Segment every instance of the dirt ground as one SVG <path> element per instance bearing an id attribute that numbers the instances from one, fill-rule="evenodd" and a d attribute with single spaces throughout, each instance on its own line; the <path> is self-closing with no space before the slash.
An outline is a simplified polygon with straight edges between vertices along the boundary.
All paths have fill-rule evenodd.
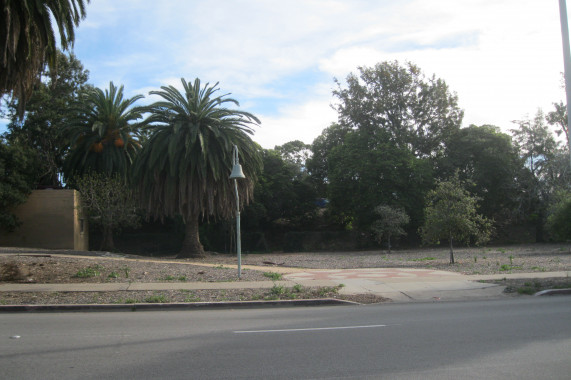
<path id="1" fill-rule="evenodd" d="M 242 265 L 266 266 L 267 270 L 243 270 L 242 281 L 263 281 L 279 279 L 279 275 L 272 272 L 272 268 L 283 267 L 334 269 L 388 267 L 434 269 L 458 272 L 466 274 L 497 274 L 539 272 L 571 271 L 571 249 L 569 245 L 544 244 L 478 248 L 462 248 L 455 250 L 455 265 L 449 265 L 449 251 L 445 249 L 428 249 L 393 251 L 338 252 L 247 254 L 242 255 Z M 0 283 L 86 283 L 141 282 L 206 282 L 237 281 L 236 269 L 227 267 L 237 262 L 236 255 L 210 253 L 207 258 L 178 260 L 173 257 L 156 258 L 95 252 L 55 251 L 15 248 L 0 248 Z M 0 304 L 108 303 L 228 301 L 266 299 L 292 299 L 332 297 L 341 298 L 337 288 L 317 289 L 282 289 L 274 287 L 270 290 L 224 290 L 141 292 L 108 292 L 12 293 L 0 292 Z M 522 283 L 504 284 L 515 293 L 523 287 L 539 289 L 540 283 L 520 281 Z M 383 302 L 382 298 L 369 295 L 356 295 L 347 299 L 362 303 Z M 210 267 L 192 264 L 216 264 Z"/>

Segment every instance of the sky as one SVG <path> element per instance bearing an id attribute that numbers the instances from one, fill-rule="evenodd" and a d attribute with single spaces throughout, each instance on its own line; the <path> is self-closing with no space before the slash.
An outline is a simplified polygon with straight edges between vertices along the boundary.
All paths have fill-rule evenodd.
<path id="1" fill-rule="evenodd" d="M 200 0 L 92 0 L 87 7 L 87 16 L 77 29 L 74 53 L 91 73 L 89 82 L 100 88 L 108 88 L 110 81 L 124 85 L 127 96 L 146 95 L 141 105 L 157 100 L 147 94 L 165 85 L 180 87 L 180 78 L 192 81 L 198 77 L 204 83 L 219 83 L 220 92 L 240 101 L 240 110 L 251 112 L 262 121 L 252 138 L 267 149 L 294 140 L 310 143 L 337 118 L 332 91 L 336 88 L 334 77 L 342 83 L 349 73 L 358 73 L 358 67 L 388 61 L 411 62 L 419 66 L 427 77 L 435 76 L 446 81 L 451 91 L 457 93 L 464 116 L 463 126 L 493 124 L 506 132 L 517 126 L 511 121 L 532 118 L 540 107 L 545 112 L 551 111 L 553 102 L 565 100 L 562 84 L 563 58 L 558 0 L 234 0 L 204 1 Z"/>

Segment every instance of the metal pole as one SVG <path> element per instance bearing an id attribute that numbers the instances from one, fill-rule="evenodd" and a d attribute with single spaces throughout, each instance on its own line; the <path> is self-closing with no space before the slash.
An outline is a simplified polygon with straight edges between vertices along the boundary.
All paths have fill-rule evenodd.
<path id="1" fill-rule="evenodd" d="M 563 47 L 564 63 L 565 88 L 566 92 L 567 112 L 567 133 L 568 142 L 571 141 L 571 101 L 571 58 L 569 38 L 569 32 L 567 15 L 566 4 L 566 0 L 559 0 L 561 27 Z M 570 165 L 571 163 L 571 146 L 569 146 L 570 154 Z"/>
<path id="2" fill-rule="evenodd" d="M 236 211 L 236 223 L 237 237 L 236 241 L 237 249 L 238 271 L 238 279 L 242 278 L 241 277 L 241 244 L 240 221 L 239 198 L 237 183 L 237 179 L 234 179 L 234 183 L 236 199 L 237 206 Z"/>

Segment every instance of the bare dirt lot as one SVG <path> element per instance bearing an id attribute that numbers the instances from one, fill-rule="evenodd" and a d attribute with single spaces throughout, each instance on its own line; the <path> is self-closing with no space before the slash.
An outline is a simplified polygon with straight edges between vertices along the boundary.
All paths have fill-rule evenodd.
<path id="1" fill-rule="evenodd" d="M 571 271 L 571 254 L 569 245 L 536 244 L 532 245 L 478 248 L 462 248 L 455 251 L 455 265 L 449 265 L 449 253 L 447 249 L 428 249 L 393 251 L 390 255 L 387 251 L 248 254 L 242 255 L 242 264 L 261 266 L 268 270 L 243 270 L 242 281 L 263 281 L 280 279 L 272 268 L 287 267 L 333 269 L 389 267 L 434 269 L 452 271 L 467 274 L 496 274 Z M 172 257 L 153 258 L 130 255 L 116 255 L 100 252 L 51 251 L 36 249 L 0 248 L 0 283 L 52 283 L 175 282 L 212 282 L 237 281 L 236 269 L 227 266 L 237 264 L 235 255 L 218 254 L 212 253 L 205 259 L 176 260 Z M 293 299 L 335 297 L 340 298 L 337 288 L 305 289 L 286 289 L 276 286 L 270 290 L 206 290 L 186 291 L 180 290 L 153 292 L 61 292 L 57 293 L 5 292 L 0 293 L 0 304 L 44 304 L 170 302 L 227 301 L 264 299 Z M 518 294 L 523 287 L 539 291 L 544 286 L 563 286 L 569 283 L 569 279 L 562 278 L 551 282 L 525 281 L 503 282 L 513 293 Z M 368 295 L 358 295 L 344 298 L 365 303 L 380 302 L 385 299 Z M 194 264 L 215 264 L 213 267 Z"/>

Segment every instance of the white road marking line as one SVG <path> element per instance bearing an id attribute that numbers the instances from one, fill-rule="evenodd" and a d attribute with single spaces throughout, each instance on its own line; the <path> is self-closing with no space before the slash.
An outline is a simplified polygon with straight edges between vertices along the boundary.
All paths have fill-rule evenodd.
<path id="1" fill-rule="evenodd" d="M 331 330 L 353 329 L 370 328 L 386 327 L 386 325 L 367 325 L 365 326 L 348 326 L 334 327 L 312 328 L 286 329 L 266 330 L 260 330 L 238 331 L 233 332 L 237 334 L 254 333 L 265 333 L 288 332 L 310 331 Z"/>

